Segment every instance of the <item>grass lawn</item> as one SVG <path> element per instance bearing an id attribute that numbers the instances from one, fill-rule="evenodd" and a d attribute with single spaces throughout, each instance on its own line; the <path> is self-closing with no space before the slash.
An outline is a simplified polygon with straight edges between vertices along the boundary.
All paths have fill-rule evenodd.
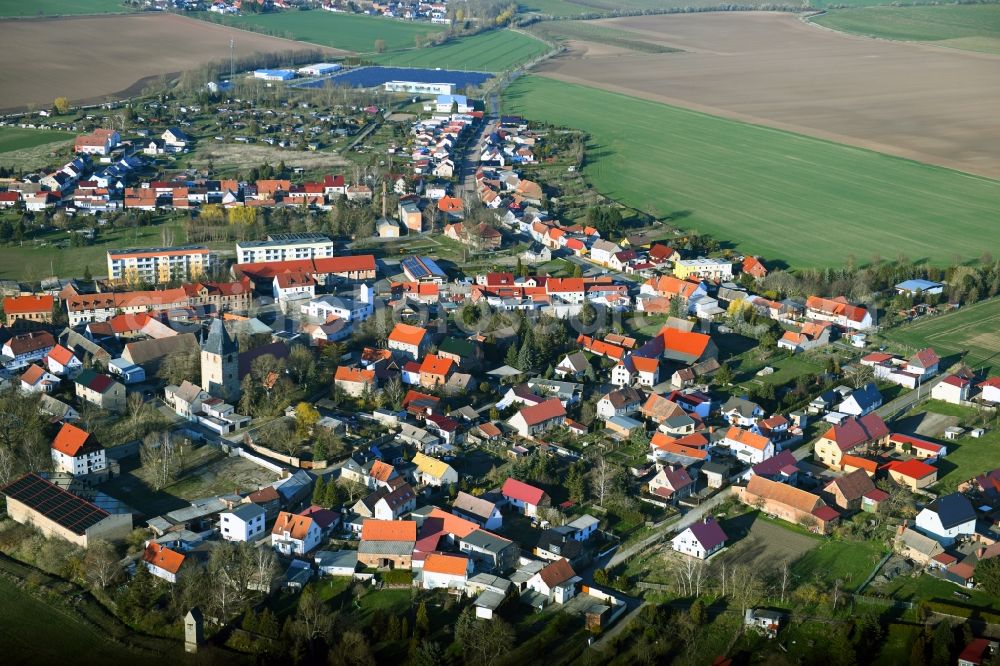
<path id="1" fill-rule="evenodd" d="M 797 267 L 842 265 L 851 254 L 864 260 L 870 248 L 889 247 L 914 259 L 951 264 L 956 256 L 977 257 L 983 253 L 982 239 L 992 236 L 992 216 L 1000 202 L 1000 182 L 769 128 L 738 122 L 592 88 L 528 75 L 506 89 L 503 112 L 588 132 L 591 137 L 583 173 L 595 189 L 611 198 L 736 245 L 740 251 L 755 253 Z"/>
<path id="2" fill-rule="evenodd" d="M 53 275 L 68 277 L 82 275 L 88 266 L 94 276 L 103 276 L 106 272 L 106 250 L 134 247 L 155 247 L 162 244 L 163 232 L 165 228 L 173 232 L 174 244 L 180 245 L 186 242 L 186 235 L 182 224 L 175 219 L 166 218 L 159 223 L 150 226 L 126 229 L 102 230 L 98 236 L 98 244 L 82 247 L 69 247 L 69 234 L 63 231 L 53 231 L 26 239 L 22 245 L 0 246 L 0 278 L 34 281 Z M 233 243 L 207 243 L 211 248 L 232 251 Z"/>
<path id="3" fill-rule="evenodd" d="M 943 315 L 922 318 L 911 324 L 904 325 L 886 334 L 887 340 L 903 345 L 914 352 L 930 345 L 942 357 L 955 356 L 966 352 L 965 363 L 976 369 L 990 370 L 1000 368 L 1000 298 L 992 298 Z"/>
<path id="4" fill-rule="evenodd" d="M 874 663 L 877 666 L 894 666 L 907 662 L 911 654 L 913 642 L 917 640 L 921 630 L 919 626 L 892 623 L 888 626 L 888 630 L 881 649 Z"/>
<path id="5" fill-rule="evenodd" d="M 371 58 L 377 62 L 389 66 L 418 67 L 440 67 L 446 69 L 454 69 L 499 72 L 510 69 L 519 64 L 544 54 L 549 48 L 547 44 L 536 38 L 511 30 L 494 30 L 467 37 L 459 38 L 440 46 L 377 55 Z"/>
<path id="6" fill-rule="evenodd" d="M 414 22 L 362 15 L 335 13 L 319 10 L 288 11 L 220 17 L 205 13 L 194 16 L 279 37 L 283 37 L 354 52 L 365 53 L 374 52 L 376 39 L 384 41 L 386 50 L 394 50 L 414 47 L 416 35 L 424 36 L 441 32 L 444 27 L 424 22 Z"/>
<path id="7" fill-rule="evenodd" d="M 141 658 L 138 654 L 106 639 L 100 632 L 70 616 L 61 613 L 40 600 L 16 587 L 7 579 L 0 576 L 0 623 L 3 627 L 3 663 L 12 666 L 45 663 L 58 663 L 64 661 L 67 655 L 73 655 L 73 663 L 101 666 L 111 663 L 133 664 Z"/>
<path id="8" fill-rule="evenodd" d="M 21 150 L 47 144 L 65 142 L 76 137 L 73 133 L 54 130 L 39 130 L 10 127 L 1 127 L 0 132 L 0 153 L 6 153 L 12 151 Z"/>
<path id="9" fill-rule="evenodd" d="M 735 369 L 738 374 L 740 382 L 748 387 L 753 384 L 770 384 L 776 386 L 784 384 L 801 376 L 822 372 L 823 365 L 802 354 L 775 357 L 762 362 L 751 357 L 756 351 L 752 351 L 745 354 L 740 363 Z M 756 376 L 756 373 L 764 367 L 770 367 L 774 369 L 773 373 L 768 375 Z"/>
<path id="10" fill-rule="evenodd" d="M 926 574 L 917 577 L 905 576 L 897 577 L 884 586 L 877 590 L 899 600 L 914 602 L 925 600 L 936 600 L 948 603 L 971 607 L 989 609 L 996 611 L 1000 610 L 1000 599 L 979 590 L 970 590 Z M 969 595 L 971 599 L 958 599 L 953 595 L 957 591 Z"/>
<path id="11" fill-rule="evenodd" d="M 849 591 L 856 589 L 868 576 L 884 554 L 882 545 L 867 541 L 841 541 L 828 539 L 796 561 L 792 567 L 793 574 L 805 580 L 817 578 L 831 585 L 839 578 L 842 582 L 842 589 Z"/>
<path id="12" fill-rule="evenodd" d="M 965 436 L 956 441 L 946 441 L 948 454 L 935 464 L 939 471 L 938 482 L 946 482 L 948 488 L 968 480 L 980 474 L 1000 466 L 1000 431 L 992 429 L 979 438 Z"/>
<path id="13" fill-rule="evenodd" d="M 0 18 L 15 17 L 24 17 L 113 13 L 118 13 L 134 11 L 134 9 L 126 6 L 119 0 L 32 0 L 28 2 L 21 0 L 0 0 Z"/>
<path id="14" fill-rule="evenodd" d="M 817 24 L 833 29 L 862 35 L 888 39 L 925 42 L 940 46 L 993 53 L 1000 53 L 1000 6 L 991 4 L 975 5 L 950 4 L 937 6 L 876 7 L 837 9 L 812 19 Z"/>

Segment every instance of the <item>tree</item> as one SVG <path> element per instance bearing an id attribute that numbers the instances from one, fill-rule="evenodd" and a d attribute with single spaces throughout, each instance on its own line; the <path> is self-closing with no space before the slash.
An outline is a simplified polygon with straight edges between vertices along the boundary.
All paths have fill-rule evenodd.
<path id="1" fill-rule="evenodd" d="M 426 606 L 426 602 L 421 602 L 417 610 L 414 627 L 414 634 L 416 638 L 424 638 L 430 634 L 430 622 Z"/>
<path id="2" fill-rule="evenodd" d="M 504 620 L 497 618 L 489 622 L 481 622 L 476 618 L 472 609 L 467 608 L 460 616 L 455 626 L 454 635 L 456 640 L 462 647 L 466 662 L 475 666 L 492 666 L 499 663 L 514 645 L 515 634 L 511 626 Z"/>
<path id="3" fill-rule="evenodd" d="M 169 384 L 180 385 L 183 381 L 200 376 L 200 350 L 197 345 L 192 344 L 173 351 L 164 358 L 156 376 Z"/>
<path id="4" fill-rule="evenodd" d="M 1000 558 L 990 558 L 980 561 L 976 566 L 976 583 L 992 595 L 996 596 L 1000 595 Z"/>
<path id="5" fill-rule="evenodd" d="M 55 109 L 60 115 L 64 115 L 68 113 L 70 109 L 70 103 L 67 97 L 62 96 L 55 98 L 53 105 Z"/>
<path id="6" fill-rule="evenodd" d="M 91 584 L 101 589 L 107 588 L 120 577 L 122 570 L 119 564 L 120 559 L 111 544 L 103 540 L 97 540 L 88 544 L 83 562 L 86 575 Z"/>
<path id="7" fill-rule="evenodd" d="M 306 347 L 302 345 L 294 345 L 290 351 L 287 364 L 289 372 L 297 384 L 304 385 L 313 378 L 316 370 L 316 365 L 313 353 Z"/>
<path id="8" fill-rule="evenodd" d="M 394 376 L 384 386 L 383 391 L 387 404 L 394 410 L 399 410 L 402 406 L 402 402 L 405 392 L 402 382 L 398 376 Z"/>
<path id="9" fill-rule="evenodd" d="M 331 666 L 338 666 L 342 664 L 346 666 L 375 666 L 376 661 L 364 634 L 357 631 L 347 631 L 342 636 L 337 651 L 331 651 L 329 662 Z"/>
<path id="10" fill-rule="evenodd" d="M 599 506 L 604 506 L 607 499 L 609 499 L 616 491 L 621 479 L 621 470 L 617 466 L 609 462 L 606 458 L 600 457 L 592 473 L 591 484 L 593 492 Z"/>
<path id="11" fill-rule="evenodd" d="M 715 374 L 714 379 L 719 386 L 728 386 L 734 379 L 731 367 L 727 364 L 723 363 Z"/>
<path id="12" fill-rule="evenodd" d="M 186 447 L 182 442 L 178 442 L 172 434 L 168 432 L 147 434 L 140 447 L 140 457 L 141 465 L 151 487 L 155 490 L 159 491 L 174 482 L 183 466 L 183 459 L 186 452 Z"/>
<path id="13" fill-rule="evenodd" d="M 386 50 L 386 42 L 382 39 L 376 39 L 374 44 L 376 53 L 384 53 Z"/>
<path id="14" fill-rule="evenodd" d="M 874 379 L 874 369 L 870 366 L 856 364 L 848 374 L 846 378 L 854 389 L 858 389 L 862 388 Z"/>
<path id="15" fill-rule="evenodd" d="M 293 625 L 293 632 L 308 641 L 319 639 L 328 640 L 332 633 L 334 622 L 334 618 L 321 597 L 315 590 L 313 585 L 307 585 L 303 590 L 300 596 Z"/>
<path id="16" fill-rule="evenodd" d="M 320 417 L 318 410 L 310 404 L 305 402 L 300 402 L 295 409 L 296 435 L 300 440 L 309 437 L 316 423 L 319 421 Z"/>

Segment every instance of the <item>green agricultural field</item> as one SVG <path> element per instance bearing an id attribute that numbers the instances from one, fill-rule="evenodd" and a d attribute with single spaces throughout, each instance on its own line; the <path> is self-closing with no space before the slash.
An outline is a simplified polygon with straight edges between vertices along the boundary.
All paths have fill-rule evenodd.
<path id="1" fill-rule="evenodd" d="M 904 7 L 872 7 L 834 10 L 811 19 L 819 25 L 846 32 L 887 39 L 925 42 L 940 46 L 993 53 L 1000 53 L 1000 4 L 975 5 L 908 6 Z"/>
<path id="2" fill-rule="evenodd" d="M 260 14 L 248 14 L 237 16 L 218 17 L 205 13 L 197 16 L 226 24 L 274 36 L 288 38 L 358 53 L 372 53 L 376 50 L 375 42 L 382 39 L 388 51 L 415 47 L 416 37 L 440 33 L 443 28 L 437 25 L 361 15 L 335 13 L 319 10 L 303 11 L 288 11 Z"/>
<path id="3" fill-rule="evenodd" d="M 888 340 L 901 344 L 914 351 L 927 346 L 933 347 L 940 356 L 945 357 L 966 353 L 965 363 L 977 369 L 982 368 L 987 370 L 1000 368 L 1000 297 L 974 304 L 944 315 L 923 318 L 889 332 L 885 336 Z"/>
<path id="4" fill-rule="evenodd" d="M 130 664 L 140 659 L 140 655 L 108 640 L 96 630 L 58 611 L 15 586 L 6 578 L 0 576 L 0 623 L 3 627 L 3 662 L 11 666 L 45 663 L 57 663 L 65 661 L 66 656 L 72 654 L 74 663 L 98 666 L 113 663 Z"/>
<path id="5" fill-rule="evenodd" d="M 993 237 L 995 212 L 1000 203 L 1000 182 L 778 130 L 725 119 L 584 86 L 528 75 L 508 87 L 504 99 L 504 112 L 585 131 L 591 136 L 583 173 L 594 188 L 610 198 L 664 218 L 681 227 L 706 233 L 741 250 L 796 267 L 842 265 L 852 254 L 859 261 L 886 250 L 938 264 L 952 263 L 956 257 L 979 257 L 983 252 L 983 239 Z"/>
<path id="6" fill-rule="evenodd" d="M 136 10 L 125 5 L 119 0 L 0 0 L 0 18 L 13 17 L 27 17 L 65 15 L 77 15 L 130 12 Z"/>
<path id="7" fill-rule="evenodd" d="M 589 16 L 607 16 L 624 13 L 651 12 L 665 13 L 672 10 L 683 11 L 694 9 L 727 8 L 733 5 L 719 0 L 520 0 L 519 11 L 523 14 L 537 14 L 559 18 Z M 875 5 L 887 4 L 889 0 L 809 0 L 808 7 L 823 8 L 830 6 L 845 7 L 863 7 Z M 751 0 L 739 4 L 748 6 L 781 5 L 800 7 L 802 3 L 788 2 L 769 2 L 765 0 Z"/>
<path id="8" fill-rule="evenodd" d="M 417 67 L 437 67 L 448 69 L 500 72 L 537 57 L 549 50 L 548 45 L 535 37 L 511 30 L 496 30 L 460 38 L 439 46 L 382 54 L 372 57 L 375 62 L 390 66 Z"/>
<path id="9" fill-rule="evenodd" d="M 0 127 L 0 153 L 4 153 L 31 148 L 42 145 L 68 141 L 76 136 L 72 133 L 54 130 L 39 130 L 10 127 Z"/>

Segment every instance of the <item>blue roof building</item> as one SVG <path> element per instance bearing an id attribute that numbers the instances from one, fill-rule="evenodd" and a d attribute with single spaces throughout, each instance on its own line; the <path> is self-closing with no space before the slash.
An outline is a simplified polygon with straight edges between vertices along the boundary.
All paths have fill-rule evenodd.
<path id="1" fill-rule="evenodd" d="M 906 294 L 910 295 L 914 294 L 918 291 L 923 294 L 941 294 L 943 290 L 944 284 L 922 279 L 910 279 L 897 284 L 895 288 L 899 294 Z"/>

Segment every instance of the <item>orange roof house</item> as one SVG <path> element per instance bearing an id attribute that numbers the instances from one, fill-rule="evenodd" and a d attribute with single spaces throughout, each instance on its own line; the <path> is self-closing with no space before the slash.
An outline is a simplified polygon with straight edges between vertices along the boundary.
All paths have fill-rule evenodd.
<path id="1" fill-rule="evenodd" d="M 685 331 L 670 327 L 664 327 L 659 334 L 663 342 L 663 356 L 670 360 L 692 363 L 709 358 L 717 358 L 718 350 L 710 336 L 701 333 Z"/>
<path id="2" fill-rule="evenodd" d="M 143 560 L 151 569 L 156 576 L 165 577 L 152 570 L 153 566 L 154 567 L 176 577 L 185 560 L 184 555 L 161 545 L 155 541 L 151 541 L 146 547 L 143 556 Z"/>
<path id="3" fill-rule="evenodd" d="M 414 521 L 398 521 L 388 520 L 366 519 L 362 523 L 361 541 L 401 541 L 416 542 L 417 526 Z"/>
<path id="4" fill-rule="evenodd" d="M 394 327 L 388 338 L 389 348 L 409 352 L 416 358 L 419 354 L 420 349 L 428 339 L 427 332 L 424 328 L 399 322 Z"/>
<path id="5" fill-rule="evenodd" d="M 456 576 L 464 576 L 468 573 L 470 561 L 464 557 L 439 553 L 429 553 L 425 559 L 423 570 L 426 573 Z"/>
<path id="6" fill-rule="evenodd" d="M 434 354 L 429 354 L 424 357 L 420 367 L 420 381 L 423 386 L 431 387 L 445 383 L 455 364 L 451 358 L 442 357 Z"/>
<path id="7" fill-rule="evenodd" d="M 74 425 L 65 422 L 51 444 L 51 448 L 70 457 L 77 457 L 82 453 L 101 448 L 91 437 L 90 433 Z"/>
<path id="8" fill-rule="evenodd" d="M 305 540 L 314 521 L 311 517 L 302 515 L 293 514 L 289 512 L 283 511 L 279 513 L 272 530 L 272 535 L 284 535 L 287 531 L 291 539 L 301 540 Z"/>
<path id="9" fill-rule="evenodd" d="M 335 375 L 335 381 L 352 382 L 370 384 L 374 383 L 375 375 L 374 371 L 342 366 L 338 366 Z"/>

